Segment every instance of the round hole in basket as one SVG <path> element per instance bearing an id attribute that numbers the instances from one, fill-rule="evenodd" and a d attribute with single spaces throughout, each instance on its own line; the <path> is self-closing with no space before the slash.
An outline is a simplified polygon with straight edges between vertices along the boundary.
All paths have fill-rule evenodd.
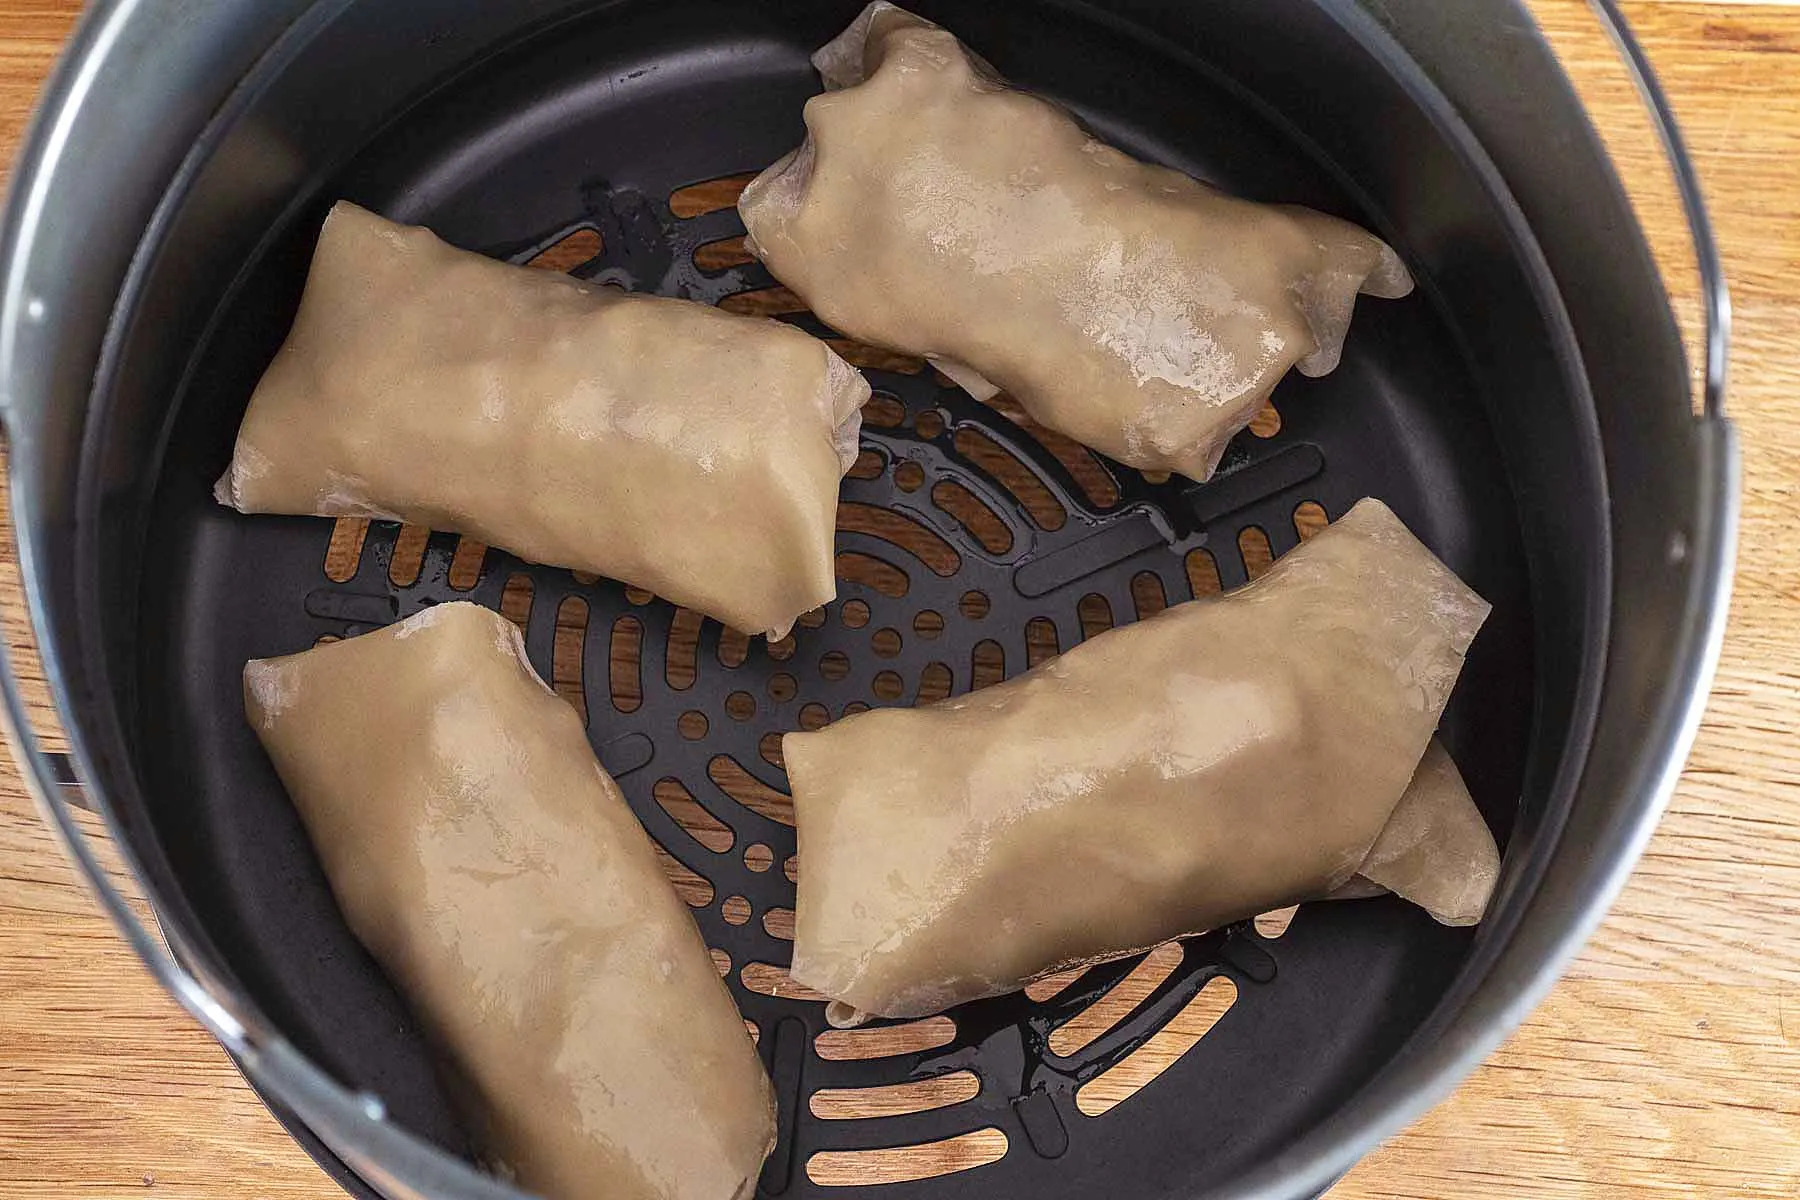
<path id="1" fill-rule="evenodd" d="M 325 105 L 327 68 L 398 79 L 377 124 L 313 122 L 281 87 L 242 97 L 291 141 L 240 142 L 203 169 L 159 236 L 192 253 L 154 256 L 93 437 L 108 465 L 89 491 L 137 495 L 149 541 L 130 545 L 131 521 L 95 535 L 92 560 L 115 597 L 112 674 L 132 731 L 124 749 L 144 787 L 113 786 L 121 826 L 145 846 L 162 913 L 328 1071 L 382 1097 L 394 1119 L 455 1150 L 467 1149 L 405 1011 L 339 921 L 296 822 L 236 709 L 241 661 L 362 632 L 432 603 L 470 597 L 518 620 L 538 669 L 586 713 L 591 740 L 651 833 L 755 1028 L 789 1116 L 763 1191 L 802 1197 L 881 1177 L 892 1196 L 1181 1194 L 1236 1178 L 1306 1138 L 1406 1048 L 1469 954 L 1472 940 L 1390 900 L 1303 908 L 1277 941 L 1245 923 L 1036 989 L 921 1022 L 837 1034 L 786 979 L 798 860 L 777 734 L 869 708 L 967 692 L 1188 597 L 1235 588 L 1364 494 L 1380 495 L 1496 606 L 1444 731 L 1491 822 L 1528 858 L 1548 856 L 1559 818 L 1548 783 L 1579 736 L 1576 706 L 1597 648 L 1586 624 L 1608 555 L 1590 416 L 1514 227 L 1442 128 L 1406 142 L 1417 176 L 1255 68 L 1284 54 L 1323 64 L 1310 83 L 1420 132 L 1327 4 L 927 4 L 1017 80 L 1054 95 L 1123 147 L 1252 196 L 1308 203 L 1369 222 L 1407 252 L 1427 286 L 1411 301 L 1360 306 L 1344 363 L 1331 377 L 1285 381 L 1268 416 L 1234 442 L 1213 484 L 1142 478 L 1037 427 L 1006 397 L 978 404 L 914 360 L 844 344 L 876 384 L 858 465 L 844 485 L 839 601 L 775 648 L 611 583 L 523 562 L 440 531 L 306 520 L 238 520 L 207 497 L 247 393 L 291 317 L 317 218 L 340 193 L 494 255 L 761 312 L 829 333 L 738 250 L 733 200 L 749 174 L 798 142 L 800 105 L 817 87 L 804 54 L 852 15 L 853 3 L 737 7 L 620 2 L 535 33 L 444 0 L 465 18 L 446 87 L 400 54 L 407 15 L 358 2 L 287 60 L 285 83 Z M 1242 50 L 1235 62 L 1203 61 L 1209 39 Z"/>

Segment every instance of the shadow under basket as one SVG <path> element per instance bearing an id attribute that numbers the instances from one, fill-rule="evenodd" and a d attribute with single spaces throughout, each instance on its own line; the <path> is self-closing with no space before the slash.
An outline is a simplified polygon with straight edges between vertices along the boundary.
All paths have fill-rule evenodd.
<path id="1" fill-rule="evenodd" d="M 1421 281 L 1409 300 L 1360 304 L 1341 368 L 1323 379 L 1288 378 L 1209 483 L 1147 478 L 1038 427 L 1005 397 L 978 404 L 919 361 L 838 339 L 744 252 L 734 201 L 748 177 L 801 140 L 801 105 L 819 87 L 806 55 L 855 15 L 849 3 L 229 1 L 172 30 L 120 3 L 97 5 L 48 101 L 73 133 L 62 142 L 40 122 L 6 226 L 8 261 L 62 320 L 46 323 L 6 292 L 14 505 L 40 644 L 81 777 L 130 858 L 183 965 L 159 969 L 227 1044 L 300 1141 L 355 1194 L 510 1195 L 456 1162 L 469 1152 L 412 1018 L 339 917 L 301 825 L 240 710 L 242 663 L 365 632 L 450 599 L 482 602 L 520 624 L 533 665 L 576 707 L 693 913 L 777 1083 L 780 1133 L 761 1196 L 1307 1197 L 1442 1093 L 1520 1020 L 1604 910 L 1653 824 L 1689 739 L 1722 619 L 1736 461 L 1723 419 L 1694 417 L 1681 341 L 1630 206 L 1554 58 L 1510 0 L 1450 12 L 1421 0 L 1361 6 L 1320 0 L 919 2 L 1020 84 L 1055 98 L 1124 149 L 1257 199 L 1300 202 L 1362 222 L 1397 246 Z M 1441 732 L 1508 855 L 1496 902 L 1480 930 L 1446 930 L 1397 899 L 1307 905 L 919 1021 L 831 1031 L 820 1000 L 787 979 L 798 862 L 778 736 L 872 707 L 923 703 L 993 684 L 1105 630 L 1243 583 L 1365 495 L 1378 496 L 1492 605 Z M 370 521 L 242 517 L 211 500 L 251 388 L 288 329 L 323 212 L 341 196 L 497 257 L 780 318 L 830 339 L 876 389 L 839 509 L 839 598 L 771 645 L 612 582 L 523 562 L 452 534 Z M 98 76 L 103 113 L 75 86 L 80 66 L 121 64 Z"/>

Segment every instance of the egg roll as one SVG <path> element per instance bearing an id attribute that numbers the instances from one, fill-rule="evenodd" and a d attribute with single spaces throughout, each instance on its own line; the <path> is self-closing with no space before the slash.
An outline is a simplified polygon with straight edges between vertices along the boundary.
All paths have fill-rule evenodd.
<path id="1" fill-rule="evenodd" d="M 1397 299 L 1413 288 L 1409 273 L 1390 246 L 1350 222 L 1304 208 L 1240 200 L 1172 169 L 1141 162 L 1095 138 L 1064 108 L 1011 87 L 948 31 L 890 4 L 877 2 L 813 58 L 828 90 L 805 106 L 806 141 L 751 182 L 739 202 L 750 250 L 824 321 L 856 339 L 929 359 L 980 400 L 1005 390 L 1038 421 L 1133 467 L 1208 479 L 1232 436 L 1248 425 L 1290 368 L 1321 376 L 1338 365 L 1358 293 Z"/>
<path id="2" fill-rule="evenodd" d="M 250 661 L 243 674 L 246 713 L 298 809 L 349 926 L 399 988 L 440 1052 L 474 1139 L 495 1166 L 547 1200 L 737 1200 L 749 1197 L 776 1135 L 772 1088 L 745 1027 L 691 917 L 661 870 L 649 839 L 588 744 L 580 717 L 533 673 L 515 625 L 480 606 L 457 603 L 427 609 L 397 626 L 286 657 Z"/>
<path id="3" fill-rule="evenodd" d="M 792 979 L 833 999 L 832 1020 L 924 1016 L 967 1001 L 1017 990 L 1035 979 L 1335 892 L 1367 867 L 1397 883 L 1414 858 L 1369 861 L 1418 767 L 1489 606 L 1425 548 L 1383 503 L 1367 499 L 1246 586 L 1097 636 L 1013 680 L 927 707 L 868 711 L 814 732 L 785 734 L 782 747 L 795 807 L 800 862 Z"/>
<path id="4" fill-rule="evenodd" d="M 833 542 L 839 480 L 856 459 L 861 407 L 871 393 L 863 376 L 822 342 L 790 326 L 676 299 L 638 295 L 553 272 L 522 268 L 451 247 L 424 229 L 401 226 L 349 203 L 338 203 L 324 222 L 295 324 L 253 395 L 216 498 L 241 512 L 372 517 L 466 534 L 532 561 L 593 572 L 633 584 L 746 632 L 783 637 L 797 617 L 835 597 Z"/>

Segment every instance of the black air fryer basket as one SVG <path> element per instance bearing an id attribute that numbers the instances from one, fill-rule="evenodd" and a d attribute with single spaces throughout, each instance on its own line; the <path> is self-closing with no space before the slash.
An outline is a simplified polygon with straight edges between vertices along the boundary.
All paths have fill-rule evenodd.
<path id="1" fill-rule="evenodd" d="M 1341 369 L 1323 380 L 1289 379 L 1209 484 L 1148 480 L 970 399 L 912 361 L 875 362 L 862 458 L 843 487 L 840 599 L 779 643 L 752 642 L 620 587 L 394 525 L 238 516 L 211 500 L 251 387 L 287 329 L 323 211 L 341 196 L 515 262 L 549 253 L 578 274 L 769 313 L 825 333 L 736 248 L 735 186 L 800 141 L 802 102 L 819 87 L 806 55 L 852 19 L 858 0 L 420 0 L 96 0 L 50 90 L 16 174 L 4 228 L 0 371 L 14 516 L 39 651 L 74 754 L 55 762 L 35 745 L 10 671 L 6 693 L 16 755 L 103 901 L 160 979 L 224 1043 L 295 1134 L 350 1191 L 399 1198 L 516 1196 L 472 1168 L 413 1021 L 341 921 L 294 813 L 240 711 L 241 664 L 384 625 L 433 603 L 469 598 L 521 619 L 534 665 L 585 707 L 592 741 L 677 873 L 779 1086 L 781 1143 L 762 1178 L 763 1196 L 843 1196 L 865 1149 L 930 1144 L 942 1177 L 848 1189 L 875 1198 L 1309 1197 L 1442 1094 L 1522 1019 L 1601 916 L 1650 833 L 1690 743 L 1722 631 L 1735 515 L 1735 450 L 1722 411 L 1727 306 L 1697 187 L 1649 71 L 1609 2 L 1597 4 L 1652 106 L 1693 224 L 1708 322 L 1703 412 L 1657 268 L 1606 153 L 1548 47 L 1515 0 L 917 0 L 1016 81 L 1067 104 L 1114 144 L 1255 198 L 1303 203 L 1360 221 L 1398 247 L 1422 284 L 1410 301 L 1361 305 Z M 1493 605 L 1442 731 L 1507 852 L 1499 894 L 1479 931 L 1445 930 L 1396 899 L 1306 906 L 1278 939 L 1246 923 L 1166 949 L 1132 1005 L 1110 990 L 1138 964 L 1099 966 L 1055 996 L 990 999 L 853 1047 L 785 984 L 794 845 L 776 735 L 856 710 L 962 693 L 1167 604 L 1236 585 L 1363 495 L 1378 495 Z M 66 808 L 74 795 L 101 812 L 156 910 L 168 952 L 105 881 Z M 956 1076 L 967 1086 L 941 1108 L 845 1121 L 815 1094 Z M 1211 1027 L 1170 1069 L 1105 1113 L 1091 1088 L 1152 1039 L 1196 1030 Z M 1055 1032 L 1109 991 L 1121 1022 L 1078 1050 Z"/>

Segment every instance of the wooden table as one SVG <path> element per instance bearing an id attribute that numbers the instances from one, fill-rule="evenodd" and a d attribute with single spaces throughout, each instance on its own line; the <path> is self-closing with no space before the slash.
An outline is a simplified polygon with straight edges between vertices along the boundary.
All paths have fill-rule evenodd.
<path id="1" fill-rule="evenodd" d="M 1800 1197 L 1800 539 L 1800 7 L 1637 1 L 1627 5 L 1683 119 L 1713 202 L 1739 316 L 1732 409 L 1744 441 L 1745 489 L 1740 573 L 1722 668 L 1701 737 L 1670 812 L 1634 880 L 1598 937 L 1534 1018 L 1445 1105 L 1369 1158 L 1333 1194 L 1336 1199 Z M 329 1198 L 335 1189 L 276 1126 L 216 1046 L 160 993 L 101 917 L 56 850 L 9 766 L 0 773 L 0 1197 Z M 1639 110 L 1604 41 L 1576 0 L 1540 0 L 1539 9 L 1621 157 L 1656 247 L 1680 262 L 1681 228 Z M 9 161 L 30 105 L 80 5 L 78 0 L 7 0 L 0 8 L 0 161 Z M 6 634 L 16 646 L 22 637 L 9 530 L 0 527 Z M 1693 316 L 1693 287 L 1678 286 L 1682 316 Z"/>

